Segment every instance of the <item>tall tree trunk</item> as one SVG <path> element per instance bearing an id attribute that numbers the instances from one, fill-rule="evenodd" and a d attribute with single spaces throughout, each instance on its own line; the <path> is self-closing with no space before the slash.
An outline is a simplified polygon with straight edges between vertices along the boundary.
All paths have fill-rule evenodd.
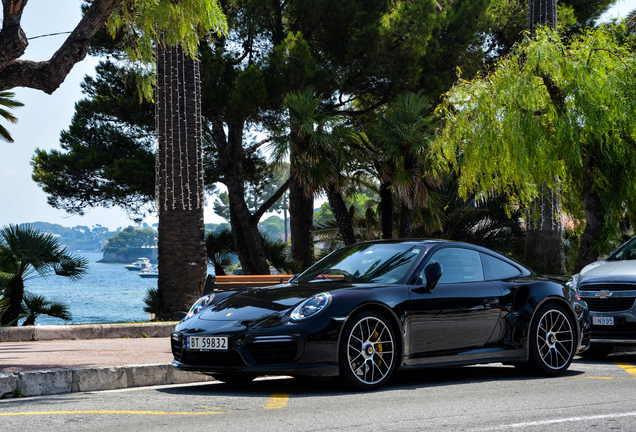
<path id="1" fill-rule="evenodd" d="M 534 37 L 537 27 L 541 25 L 548 25 L 555 29 L 557 21 L 557 0 L 528 0 L 528 23 L 527 27 L 530 31 L 533 37 Z"/>
<path id="2" fill-rule="evenodd" d="M 563 242 L 563 225 L 559 218 L 559 196 L 545 185 L 540 195 L 534 202 L 527 217 L 524 262 L 531 268 L 547 275 L 565 275 L 565 260 Z"/>
<path id="3" fill-rule="evenodd" d="M 24 295 L 24 284 L 22 279 L 14 277 L 8 283 L 6 289 L 6 293 L 4 298 L 8 298 L 9 302 L 8 306 L 3 315 L 0 323 L 4 326 L 11 324 L 11 326 L 17 326 L 20 315 L 21 308 Z"/>
<path id="4" fill-rule="evenodd" d="M 207 259 L 205 246 L 203 168 L 201 126 L 200 81 L 198 63 L 186 55 L 182 47 L 158 47 L 157 58 L 157 79 L 156 128 L 158 136 L 157 167 L 157 204 L 159 213 L 158 264 L 159 265 L 157 319 L 170 320 L 176 311 L 186 311 L 202 294 L 207 271 Z"/>
<path id="5" fill-rule="evenodd" d="M 333 213 L 341 236 L 345 245 L 355 244 L 356 240 L 351 218 L 342 194 L 331 181 L 327 186 L 327 197 Z"/>
<path id="6" fill-rule="evenodd" d="M 565 257 L 563 241 L 563 225 L 559 217 L 559 197 L 557 193 L 544 185 L 541 195 L 534 202 L 527 223 L 528 228 L 526 232 L 524 261 L 527 265 L 541 273 L 555 275 L 565 275 Z M 548 25 L 554 28 L 557 22 L 557 0 L 528 0 L 528 28 L 534 37 L 537 26 Z M 539 215 L 540 220 L 530 219 Z"/>
<path id="7" fill-rule="evenodd" d="M 244 152 L 243 145 L 243 123 L 227 123 L 228 136 L 225 136 L 224 125 L 219 115 L 213 122 L 214 126 L 214 139 L 219 151 L 219 159 L 220 167 L 223 173 L 223 181 L 228 190 L 232 232 L 237 252 L 244 274 L 261 275 L 269 274 L 269 267 L 259 235 L 258 226 L 258 219 L 251 214 L 245 200 L 245 185 L 243 169 Z"/>
<path id="8" fill-rule="evenodd" d="M 419 181 L 418 163 L 415 154 L 407 153 L 404 160 L 404 170 L 410 173 L 411 177 L 413 180 L 408 191 L 408 195 L 403 197 L 401 207 L 399 234 L 399 238 L 403 238 L 406 239 L 412 237 L 412 228 L 415 211 L 415 195 L 417 184 Z"/>
<path id="9" fill-rule="evenodd" d="M 410 238 L 412 235 L 412 228 L 414 217 L 414 209 L 403 203 L 401 206 L 400 221 L 399 238 L 406 239 Z"/>
<path id="10" fill-rule="evenodd" d="M 584 160 L 584 164 L 583 169 L 586 174 L 583 185 L 582 200 L 586 223 L 584 231 L 580 239 L 579 254 L 576 265 L 575 273 L 578 273 L 582 268 L 591 263 L 598 260 L 599 254 L 595 247 L 600 239 L 605 215 L 599 195 L 593 189 L 593 181 L 590 173 L 595 168 L 590 166 L 590 160 Z"/>
<path id="11" fill-rule="evenodd" d="M 382 239 L 393 239 L 393 207 L 394 209 L 393 193 L 391 189 L 391 182 L 388 180 L 380 183 L 380 197 L 381 219 Z"/>
<path id="12" fill-rule="evenodd" d="M 304 188 L 300 181 L 297 171 L 297 167 L 292 156 L 290 167 L 290 174 L 291 182 L 289 190 L 290 218 L 291 248 L 291 254 L 292 260 L 299 262 L 301 266 L 301 270 L 305 270 L 315 262 L 314 252 L 313 225 L 314 209 L 313 196 L 309 196 L 305 193 Z"/>

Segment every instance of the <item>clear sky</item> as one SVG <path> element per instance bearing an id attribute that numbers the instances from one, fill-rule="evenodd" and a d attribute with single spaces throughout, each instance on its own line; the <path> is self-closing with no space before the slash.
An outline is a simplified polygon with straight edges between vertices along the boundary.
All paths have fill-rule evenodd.
<path id="1" fill-rule="evenodd" d="M 4 123 L 16 142 L 12 144 L 0 142 L 0 226 L 9 224 L 41 221 L 70 226 L 83 225 L 91 227 L 98 223 L 111 229 L 128 226 L 131 222 L 123 210 L 98 208 L 87 211 L 85 216 L 69 215 L 48 205 L 46 201 L 46 194 L 32 181 L 30 161 L 36 148 L 48 150 L 59 149 L 59 136 L 61 131 L 68 128 L 74 109 L 74 103 L 83 97 L 79 84 L 86 74 L 93 74 L 97 59 L 88 58 L 75 66 L 62 85 L 51 96 L 39 91 L 22 88 L 15 88 L 16 99 L 26 105 L 14 111 L 20 122 L 15 125 Z M 80 0 L 30 0 L 23 15 L 22 26 L 28 38 L 72 30 L 80 20 Z M 36 61 L 49 59 L 67 35 L 31 39 L 26 54 L 21 58 Z M 621 17 L 636 8 L 636 0 L 618 0 L 606 16 Z M 205 222 L 222 222 L 209 205 L 205 211 Z M 145 221 L 151 225 L 156 222 L 156 218 L 149 218 Z"/>

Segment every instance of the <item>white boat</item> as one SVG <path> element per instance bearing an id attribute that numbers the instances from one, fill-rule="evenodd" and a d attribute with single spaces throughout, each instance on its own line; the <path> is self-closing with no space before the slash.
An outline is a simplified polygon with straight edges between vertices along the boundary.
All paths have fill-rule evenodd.
<path id="1" fill-rule="evenodd" d="M 139 276 L 143 278 L 158 278 L 158 266 L 152 266 L 153 265 L 150 266 L 139 273 Z"/>
<path id="2" fill-rule="evenodd" d="M 125 268 L 131 271 L 142 271 L 147 268 L 151 266 L 150 260 L 147 258 L 142 258 L 139 258 L 138 259 L 135 263 L 124 265 Z"/>

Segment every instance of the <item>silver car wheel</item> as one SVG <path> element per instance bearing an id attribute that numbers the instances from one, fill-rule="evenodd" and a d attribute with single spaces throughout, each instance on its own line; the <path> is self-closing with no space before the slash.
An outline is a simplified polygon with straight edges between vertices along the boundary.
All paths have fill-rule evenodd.
<path id="1" fill-rule="evenodd" d="M 348 337 L 347 346 L 347 355 L 349 368 L 355 377 L 361 382 L 365 384 L 375 384 L 381 381 L 390 374 L 394 360 L 394 350 L 395 346 L 392 333 L 384 322 L 379 318 L 372 316 L 368 316 L 359 320 L 353 327 Z"/>
<path id="2" fill-rule="evenodd" d="M 548 309 L 540 319 L 537 331 L 537 346 L 539 355 L 543 362 L 548 368 L 556 370 L 561 369 L 569 363 L 574 353 L 574 333 L 571 322 L 564 313 L 557 309 Z"/>

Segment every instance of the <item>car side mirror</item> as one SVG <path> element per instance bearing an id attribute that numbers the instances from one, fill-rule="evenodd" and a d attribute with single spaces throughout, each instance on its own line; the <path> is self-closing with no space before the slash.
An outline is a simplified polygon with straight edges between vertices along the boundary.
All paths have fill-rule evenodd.
<path id="1" fill-rule="evenodd" d="M 443 271 L 442 265 L 438 262 L 434 262 L 426 266 L 424 270 L 424 273 L 426 277 L 426 285 L 425 292 L 430 293 L 432 292 L 439 281 L 442 275 Z"/>

